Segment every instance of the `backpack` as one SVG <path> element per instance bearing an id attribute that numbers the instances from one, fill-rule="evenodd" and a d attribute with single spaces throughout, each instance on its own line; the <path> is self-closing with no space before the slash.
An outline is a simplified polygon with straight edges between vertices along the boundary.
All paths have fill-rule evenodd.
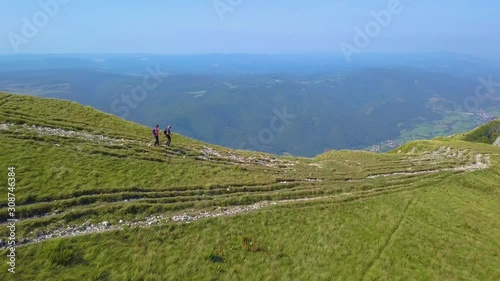
<path id="1" fill-rule="evenodd" d="M 152 132 L 152 134 L 155 135 L 155 129 L 153 127 Z"/>
<path id="2" fill-rule="evenodd" d="M 167 129 L 166 129 L 163 131 L 166 136 L 167 134 Z"/>

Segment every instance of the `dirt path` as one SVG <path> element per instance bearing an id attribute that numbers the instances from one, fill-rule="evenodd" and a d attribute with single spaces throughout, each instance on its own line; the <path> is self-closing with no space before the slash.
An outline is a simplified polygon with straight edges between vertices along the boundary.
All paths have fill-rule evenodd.
<path id="1" fill-rule="evenodd" d="M 475 162 L 465 165 L 452 168 L 445 168 L 433 170 L 427 170 L 411 172 L 396 172 L 392 173 L 382 174 L 371 175 L 366 178 L 373 179 L 381 177 L 386 177 L 404 175 L 419 175 L 436 173 L 454 171 L 467 172 L 471 172 L 475 171 L 489 168 L 491 164 L 490 160 L 490 156 L 488 155 L 477 154 L 475 157 Z"/>
<path id="2" fill-rule="evenodd" d="M 105 232 L 121 230 L 140 227 L 148 227 L 171 222 L 188 223 L 205 218 L 214 218 L 224 216 L 231 216 L 247 212 L 258 210 L 269 206 L 304 201 L 308 201 L 332 198 L 341 198 L 356 195 L 351 193 L 344 193 L 331 196 L 271 201 L 264 201 L 246 206 L 220 207 L 212 211 L 208 211 L 194 212 L 190 214 L 185 213 L 172 216 L 160 215 L 148 216 L 144 220 L 133 222 L 129 222 L 121 221 L 117 224 L 112 224 L 106 221 L 93 225 L 90 220 L 80 225 L 67 226 L 45 233 L 40 233 L 36 238 L 23 238 L 17 241 L 17 246 L 22 246 L 63 237 L 73 237 Z M 43 127 L 23 125 L 5 124 L 0 124 L 0 130 L 29 130 L 41 134 L 57 135 L 64 137 L 82 138 L 87 140 L 105 144 L 118 145 L 130 142 L 140 145 L 151 145 L 143 142 L 112 138 L 100 135 L 94 135 L 83 132 L 79 132 Z M 470 172 L 489 168 L 491 164 L 489 155 L 477 154 L 473 157 L 476 162 L 456 167 L 431 170 L 408 172 L 396 172 L 384 174 L 377 174 L 366 177 L 370 179 L 403 175 L 419 175 L 453 171 L 460 172 Z M 205 146 L 198 152 L 209 160 L 213 158 L 220 158 L 240 163 L 260 161 L 264 162 L 269 165 L 283 165 L 281 159 L 267 158 L 263 159 L 252 157 L 244 157 L 236 154 L 217 151 L 209 147 Z M 461 157 L 461 153 L 456 154 L 447 152 L 443 156 L 450 157 Z M 6 248 L 6 241 L 0 240 L 0 249 Z M 289 160 L 289 165 L 293 166 L 294 162 Z"/>
<path id="3" fill-rule="evenodd" d="M 24 125 L 18 125 L 11 123 L 0 123 L 0 130 L 12 130 L 16 131 L 21 130 L 26 130 L 41 135 L 47 135 L 71 138 L 76 138 L 100 144 L 114 146 L 135 145 L 152 147 L 152 143 L 136 140 L 120 138 L 115 138 L 103 135 L 97 135 L 81 131 L 65 130 L 65 129 L 23 124 Z M 292 169 L 297 162 L 295 161 L 285 160 L 262 154 L 258 156 L 249 157 L 230 152 L 223 152 L 204 145 L 201 149 L 195 149 L 199 154 L 196 158 L 208 161 L 218 161 L 223 160 L 235 164 L 248 164 L 268 166 L 273 168 L 278 167 L 288 169 Z"/>
<path id="4" fill-rule="evenodd" d="M 116 226 L 106 221 L 94 225 L 88 221 L 80 225 L 69 226 L 57 229 L 53 231 L 45 233 L 41 232 L 36 238 L 23 238 L 17 241 L 16 247 L 37 243 L 58 238 L 70 237 L 74 237 L 98 233 L 128 229 L 140 227 L 149 227 L 170 222 L 189 223 L 205 218 L 214 218 L 224 216 L 231 216 L 247 212 L 258 210 L 265 207 L 281 204 L 305 201 L 310 201 L 329 198 L 327 197 L 315 197 L 311 198 L 292 199 L 273 201 L 264 201 L 246 206 L 220 207 L 213 211 L 203 211 L 192 214 L 183 213 L 183 214 L 171 216 L 159 215 L 148 216 L 143 221 L 129 222 L 121 221 Z M 0 240 L 0 250 L 6 248 L 6 241 Z M 345 194 L 346 196 L 351 194 Z"/>

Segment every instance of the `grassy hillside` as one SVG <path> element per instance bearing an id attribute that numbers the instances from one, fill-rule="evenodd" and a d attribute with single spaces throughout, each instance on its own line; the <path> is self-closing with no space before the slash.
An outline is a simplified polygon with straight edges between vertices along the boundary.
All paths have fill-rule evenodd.
<path id="1" fill-rule="evenodd" d="M 477 128 L 472 131 L 459 136 L 459 138 L 467 141 L 474 142 L 493 144 L 500 136 L 500 117 Z"/>
<path id="2" fill-rule="evenodd" d="M 20 221 L 15 225 L 18 243 L 15 275 L 7 272 L 8 264 L 0 263 L 0 280 L 371 280 L 375 279 L 426 280 L 497 280 L 500 275 L 500 147 L 448 138 L 409 143 L 391 153 L 381 154 L 353 151 L 332 151 L 313 158 L 277 157 L 273 155 L 230 150 L 174 135 L 172 147 L 153 148 L 150 129 L 74 103 L 63 101 L 5 94 L 0 94 L 0 158 L 4 172 L 0 174 L 0 181 L 7 183 L 7 167 L 16 166 L 16 211 Z M 6 195 L 0 202 L 2 223 L 8 218 Z M 0 239 L 6 240 L 8 229 L 2 224 Z"/>

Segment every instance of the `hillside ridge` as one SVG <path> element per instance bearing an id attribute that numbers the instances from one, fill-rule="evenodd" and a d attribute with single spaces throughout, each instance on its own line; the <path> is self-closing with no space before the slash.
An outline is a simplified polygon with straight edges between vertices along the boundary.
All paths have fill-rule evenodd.
<path id="1" fill-rule="evenodd" d="M 220 212 L 220 206 L 216 212 L 200 211 L 197 215 L 189 216 L 184 213 L 178 213 L 165 217 L 161 214 L 152 214 L 144 219 L 125 223 L 123 219 L 119 219 L 120 223 L 112 225 L 109 221 L 100 222 L 94 225 L 87 221 L 80 225 L 67 225 L 48 232 L 43 232 L 38 237 L 26 238 L 19 243 L 20 246 L 59 237 L 86 235 L 106 231 L 121 230 L 124 226 L 131 227 L 142 227 L 169 221 L 190 221 L 194 218 L 215 217 L 222 215 L 230 215 L 251 210 L 259 209 L 264 206 L 273 205 L 296 200 L 313 200 L 331 198 L 338 196 L 312 196 L 308 195 L 301 198 L 272 200 L 266 199 L 254 202 L 252 207 L 238 206 L 228 211 Z M 301 158 L 280 157 L 258 153 L 239 151 L 219 147 L 211 147 L 200 142 L 194 142 L 198 145 L 189 148 L 177 145 L 172 148 L 164 146 L 165 152 L 164 156 L 168 159 L 172 157 L 191 157 L 196 160 L 233 165 L 254 165 L 277 169 L 281 171 L 294 171 Z M 489 154 L 473 153 L 467 150 L 457 150 L 444 146 L 439 146 L 436 150 L 422 152 L 420 159 L 428 161 L 434 161 L 456 159 L 458 163 L 451 166 L 434 168 L 422 167 L 415 169 L 409 168 L 405 171 L 398 170 L 387 173 L 369 173 L 365 177 L 354 180 L 348 177 L 346 181 L 351 183 L 380 178 L 403 176 L 411 177 L 448 172 L 471 172 L 489 168 L 491 163 Z M 18 124 L 8 122 L 0 124 L 0 131 L 9 131 L 15 134 L 24 133 L 30 133 L 40 136 L 56 137 L 66 139 L 78 139 L 82 141 L 94 143 L 98 146 L 127 148 L 132 146 L 152 148 L 152 142 L 128 137 L 117 138 L 104 134 L 96 134 L 85 131 L 85 128 L 78 128 L 74 130 L 54 127 L 55 123 L 49 127 L 32 124 L 28 125 L 17 120 Z M 307 183 L 319 183 L 325 181 L 325 178 L 309 176 L 298 179 L 276 180 L 275 185 Z M 65 212 L 57 208 L 53 214 L 46 214 L 40 216 L 47 219 L 55 215 L 62 216 Z M 137 157 L 133 155 L 123 155 L 108 153 L 103 155 L 128 159 Z M 320 161 L 307 164 L 308 166 L 317 169 L 323 169 L 323 165 Z M 331 152 L 319 155 L 315 159 L 330 158 Z M 121 200 L 128 202 L 142 199 L 140 198 L 130 197 Z M 358 151 L 349 152 L 364 155 L 371 155 L 370 153 Z M 415 147 L 403 153 L 416 154 Z M 38 215 L 23 219 L 27 221 L 41 217 Z M 62 145 L 53 140 L 52 145 L 58 148 Z M 366 189 L 362 193 L 377 191 L 377 189 Z M 303 161 L 313 161 L 313 159 L 302 158 Z M 343 193 L 339 196 L 351 195 L 353 193 Z M 96 110 L 94 114 L 106 114 Z M 96 131 L 101 131 L 101 128 L 92 128 Z M 418 160 L 414 156 L 409 159 Z M 37 100 L 40 98 L 27 98 Z M 346 151 L 337 153 L 350 153 Z M 399 149 L 398 154 L 403 152 Z M 143 128 L 144 132 L 148 128 Z M 183 217 L 187 219 L 177 219 Z"/>
<path id="2" fill-rule="evenodd" d="M 394 265 L 393 255 L 405 263 L 416 264 L 406 252 L 416 250 L 420 257 L 442 264 L 442 258 L 454 266 L 443 276 L 440 269 L 425 266 L 427 271 L 442 279 L 472 275 L 483 281 L 498 273 L 498 269 L 475 265 L 496 264 L 500 253 L 490 251 L 499 240 L 500 223 L 497 219 L 500 175 L 500 147 L 485 143 L 464 141 L 458 137 L 445 137 L 424 141 L 412 141 L 388 153 L 377 153 L 362 151 L 331 151 L 312 158 L 287 157 L 215 146 L 174 134 L 171 147 L 154 147 L 150 129 L 75 103 L 57 100 L 0 94 L 0 161 L 7 167 L 15 167 L 16 249 L 19 253 L 20 280 L 68 280 L 77 276 L 83 280 L 96 280 L 95 274 L 104 274 L 112 280 L 126 280 L 127 276 L 145 276 L 139 268 L 157 264 L 149 259 L 136 258 L 131 251 L 139 251 L 168 267 L 168 277 L 162 273 L 151 280 L 164 280 L 176 275 L 182 280 L 177 260 L 211 272 L 214 276 L 222 274 L 222 280 L 236 280 L 226 272 L 251 260 L 253 269 L 264 257 L 266 266 L 282 259 L 288 259 L 285 264 L 274 265 L 281 269 L 294 260 L 302 261 L 293 268 L 314 268 L 305 280 L 319 272 L 318 261 L 323 260 L 346 268 L 348 273 L 338 272 L 336 276 L 354 276 L 358 279 L 375 277 L 382 267 Z M 0 247 L 6 253 L 9 230 L 6 226 L 7 212 L 1 212 Z M 400 264 L 397 275 L 409 277 L 419 270 Z M 475 248 L 453 248 L 464 241 L 475 241 Z M 251 274 L 258 280 L 270 275 L 263 269 Z M 453 257 L 472 257 L 476 262 L 455 261 Z M 433 249 L 448 253 L 437 261 Z M 4 280 L 7 264 L 0 266 L 0 279 Z M 100 263 L 108 266 L 95 272 L 87 269 L 97 268 Z M 343 252 L 356 262 L 344 262 Z M 0 208 L 8 208 L 8 201 L 0 201 Z M 0 173 L 0 180 L 7 182 L 6 173 Z M 442 234 L 451 242 L 443 246 Z M 464 268 L 463 264 L 473 265 L 475 270 Z M 308 258 L 318 256 L 318 260 L 309 263 Z M 61 269 L 54 275 L 53 266 Z M 424 240 L 427 248 L 420 248 Z"/>

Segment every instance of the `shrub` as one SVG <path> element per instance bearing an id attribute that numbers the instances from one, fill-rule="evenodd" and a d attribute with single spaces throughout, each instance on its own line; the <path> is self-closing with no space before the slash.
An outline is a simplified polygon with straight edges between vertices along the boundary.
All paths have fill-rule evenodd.
<path id="1" fill-rule="evenodd" d="M 251 252 L 258 252 L 262 251 L 262 249 L 259 244 L 256 240 L 247 236 L 244 236 L 242 240 L 242 242 L 244 250 Z"/>

